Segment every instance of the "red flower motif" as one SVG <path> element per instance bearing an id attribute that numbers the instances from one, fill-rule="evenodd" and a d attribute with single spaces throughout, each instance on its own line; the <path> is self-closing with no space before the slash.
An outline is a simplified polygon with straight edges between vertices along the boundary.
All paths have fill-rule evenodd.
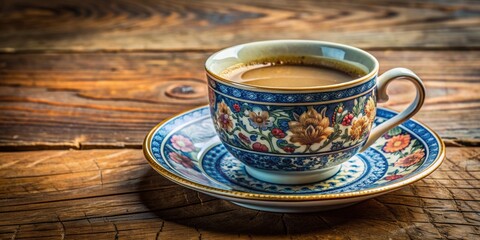
<path id="1" fill-rule="evenodd" d="M 410 139 L 411 139 L 410 135 L 406 134 L 402 134 L 404 135 L 398 135 L 393 137 L 389 139 L 388 140 L 383 148 L 384 151 L 388 153 L 390 153 L 402 150 L 406 148 L 410 143 Z"/>
<path id="2" fill-rule="evenodd" d="M 268 147 L 265 145 L 258 142 L 255 142 L 252 146 L 253 150 L 255 151 L 262 152 L 266 152 L 268 151 Z"/>
<path id="3" fill-rule="evenodd" d="M 419 162 L 425 155 L 424 151 L 422 148 L 421 150 L 417 150 L 417 151 L 398 160 L 394 163 L 394 166 L 397 167 L 401 167 L 406 168 L 415 164 Z"/>
<path id="4" fill-rule="evenodd" d="M 283 149 L 285 152 L 292 153 L 296 150 L 295 149 L 291 147 L 287 146 L 286 146 L 284 147 L 283 148 Z"/>
<path id="5" fill-rule="evenodd" d="M 194 165 L 191 159 L 183 155 L 181 155 L 175 152 L 170 152 L 169 155 L 170 158 L 175 162 L 179 164 L 180 164 L 186 168 L 193 168 L 194 166 Z"/>
<path id="6" fill-rule="evenodd" d="M 280 139 L 285 137 L 285 134 L 281 129 L 277 128 L 273 128 L 271 132 L 275 137 Z"/>
<path id="7" fill-rule="evenodd" d="M 383 179 L 391 181 L 394 180 L 398 179 L 403 177 L 403 175 L 395 175 L 397 174 L 393 175 L 387 176 Z"/>
<path id="8" fill-rule="evenodd" d="M 173 136 L 172 136 L 171 140 L 173 147 L 184 152 L 190 152 L 196 149 L 195 148 L 195 147 L 191 140 L 181 135 L 175 135 Z"/>
<path id="9" fill-rule="evenodd" d="M 251 143 L 250 139 L 245 135 L 243 133 L 239 133 L 238 135 L 241 140 L 246 143 L 249 144 Z"/>
<path id="10" fill-rule="evenodd" d="M 239 104 L 235 103 L 233 106 L 234 111 L 236 112 L 240 112 L 241 108 Z"/>

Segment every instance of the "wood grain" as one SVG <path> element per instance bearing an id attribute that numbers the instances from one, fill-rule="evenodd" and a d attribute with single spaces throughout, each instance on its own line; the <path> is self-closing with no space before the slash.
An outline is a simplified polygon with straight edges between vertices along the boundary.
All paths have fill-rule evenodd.
<path id="1" fill-rule="evenodd" d="M 141 142 L 148 131 L 162 120 L 182 111 L 207 103 L 203 63 L 209 53 L 181 52 L 170 53 L 112 53 L 56 54 L 0 54 L 0 148 L 6 150 L 120 148 L 141 148 Z M 478 145 L 480 141 L 480 112 L 479 108 L 480 74 L 480 51 L 373 51 L 372 53 L 380 60 L 382 72 L 394 67 L 402 66 L 410 68 L 423 78 L 427 87 L 427 99 L 425 105 L 416 118 L 423 121 L 439 133 L 449 144 L 460 145 Z M 408 83 L 399 81 L 393 83 L 389 88 L 392 98 L 384 106 L 401 111 L 414 97 L 413 87 Z"/>
<path id="2" fill-rule="evenodd" d="M 153 171 L 144 158 L 140 150 L 118 150 L 44 151 L 0 153 L 0 238 L 30 238 L 61 239 L 117 238 L 121 239 L 140 238 L 190 239 L 194 238 L 215 239 L 227 238 L 248 239 L 254 238 L 287 239 L 369 239 L 373 237 L 385 239 L 457 239 L 478 238 L 480 234 L 480 148 L 460 148 L 450 147 L 447 152 L 447 161 L 429 177 L 401 190 L 373 199 L 345 209 L 311 214 L 277 214 L 244 209 L 224 201 L 186 189 L 170 182 Z"/>
<path id="3" fill-rule="evenodd" d="M 0 3 L 0 52 L 46 52 L 124 51 L 203 50 L 210 50 L 254 40 L 277 39 L 314 39 L 344 43 L 366 48 L 455 48 L 471 49 L 480 47 L 480 5 L 478 1 L 406 1 L 392 0 L 388 1 L 366 0 L 352 2 L 344 0 L 328 1 L 303 0 L 299 1 L 209 1 L 165 0 L 161 1 L 143 0 L 127 0 L 106 2 L 91 0 L 62 1 L 6 0 Z"/>
<path id="4" fill-rule="evenodd" d="M 480 72 L 480 1 L 397 0 L 321 1 L 309 0 L 289 1 L 221 0 L 125 0 L 111 1 L 77 0 L 66 1 L 4 0 L 0 2 L 0 239 L 299 239 L 480 239 Z M 203 64 L 208 55 L 220 48 L 250 41 L 288 38 L 334 41 L 368 49 L 380 60 L 382 72 L 394 67 L 406 67 L 415 71 L 425 82 L 428 91 L 426 104 L 416 117 L 437 131 L 449 146 L 445 163 L 429 177 L 395 192 L 340 210 L 308 214 L 276 214 L 249 210 L 179 186 L 160 176 L 148 165 L 139 148 L 146 133 L 161 120 L 207 102 Z M 397 80 L 388 88 L 392 98 L 384 106 L 398 110 L 403 109 L 413 97 L 413 86 Z"/>

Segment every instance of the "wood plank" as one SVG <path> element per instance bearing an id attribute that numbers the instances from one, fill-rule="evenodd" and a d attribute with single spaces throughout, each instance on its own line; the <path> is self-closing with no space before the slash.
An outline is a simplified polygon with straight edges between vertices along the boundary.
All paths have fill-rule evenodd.
<path id="1" fill-rule="evenodd" d="M 20 146 L 25 149 L 57 148 L 140 147 L 141 141 L 150 128 L 162 120 L 180 111 L 186 110 L 206 103 L 206 91 L 204 75 L 202 68 L 205 54 L 191 53 L 187 54 L 153 54 L 112 54 L 38 55 L 34 54 L 2 55 L 0 61 L 4 67 L 0 70 L 1 86 L 0 94 L 1 108 L 0 112 L 3 146 Z M 21 128 L 37 136 L 27 136 L 23 134 Z"/>
<path id="2" fill-rule="evenodd" d="M 162 1 L 141 0 L 127 0 L 111 2 L 88 0 L 63 1 L 7 0 L 0 4 L 1 15 L 0 24 L 0 52 L 47 52 L 120 51 L 167 50 L 208 50 L 256 40 L 277 39 L 316 39 L 350 44 L 366 48 L 478 48 L 480 44 L 480 5 L 478 1 L 423 1 L 419 0 L 406 2 L 397 0 L 383 1 L 376 0 L 348 1 L 344 0 L 326 1 L 303 0 L 299 1 L 209 1 L 166 0 Z"/>
<path id="3" fill-rule="evenodd" d="M 63 150 L 0 153 L 0 238 L 61 238 L 74 239 L 111 238 L 128 239 L 138 235 L 145 238 L 218 239 L 293 239 L 368 239 L 372 236 L 384 239 L 476 239 L 480 234 L 480 147 L 465 148 L 449 147 L 447 151 L 447 161 L 435 172 L 425 179 L 395 192 L 343 209 L 326 212 L 306 214 L 280 214 L 261 212 L 245 209 L 215 198 L 175 185 L 154 172 L 144 159 L 141 150 Z"/>
<path id="4" fill-rule="evenodd" d="M 207 103 L 203 63 L 209 53 L 183 52 L 170 53 L 127 53 L 61 54 L 0 54 L 0 145 L 0 149 L 13 150 L 43 149 L 140 148 L 142 140 L 148 131 L 160 121 L 182 111 Z M 394 67 L 401 66 L 410 68 L 423 78 L 427 87 L 427 99 L 424 107 L 416 117 L 430 126 L 452 145 L 478 145 L 480 133 L 480 101 L 480 73 L 478 69 L 480 62 L 480 51 L 372 51 L 381 63 L 381 72 Z M 397 81 L 390 86 L 391 100 L 383 106 L 399 110 L 403 109 L 414 96 L 413 87 L 407 83 Z"/>

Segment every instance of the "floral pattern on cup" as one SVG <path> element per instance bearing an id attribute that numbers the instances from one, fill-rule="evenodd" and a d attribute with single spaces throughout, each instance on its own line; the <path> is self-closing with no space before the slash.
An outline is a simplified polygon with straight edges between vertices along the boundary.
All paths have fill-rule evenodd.
<path id="1" fill-rule="evenodd" d="M 242 102 L 216 93 L 214 98 L 217 102 L 213 104 L 212 113 L 214 117 L 214 125 L 223 141 L 230 145 L 253 151 L 280 154 L 312 154 L 331 151 L 336 151 L 355 146 L 365 141 L 371 129 L 375 115 L 375 97 L 373 91 L 354 99 L 331 104 L 317 105 L 305 107 L 285 106 L 265 105 L 247 102 Z"/>
<path id="2" fill-rule="evenodd" d="M 305 145 L 309 148 L 316 143 L 320 143 L 328 138 L 334 131 L 330 124 L 329 118 L 325 116 L 326 107 L 322 109 L 320 115 L 312 106 L 308 107 L 306 112 L 302 113 L 299 117 L 294 115 L 295 119 L 289 122 L 289 130 L 292 134 L 290 136 L 290 142 L 297 143 L 301 145 Z"/>

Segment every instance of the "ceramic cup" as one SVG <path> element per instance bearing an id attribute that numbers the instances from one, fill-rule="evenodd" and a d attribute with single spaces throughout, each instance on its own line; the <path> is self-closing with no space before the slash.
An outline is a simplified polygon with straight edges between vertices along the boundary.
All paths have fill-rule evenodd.
<path id="1" fill-rule="evenodd" d="M 211 55 L 206 62 L 206 69 L 208 81 L 210 110 L 214 125 L 221 141 L 230 153 L 245 164 L 246 171 L 252 176 L 263 181 L 281 184 L 301 184 L 323 180 L 336 174 L 343 163 L 359 152 L 365 150 L 378 138 L 386 132 L 414 115 L 422 106 L 425 95 L 425 89 L 421 79 L 410 70 L 403 68 L 391 69 L 378 77 L 379 62 L 370 54 L 358 48 L 335 43 L 303 40 L 275 40 L 249 43 L 224 49 Z M 340 65 L 345 64 L 354 65 L 368 73 L 357 79 L 334 85 L 287 88 L 260 86 L 253 86 L 233 81 L 221 75 L 224 70 L 233 66 L 239 66 L 266 59 L 282 59 L 287 58 L 313 58 Z M 395 117 L 373 128 L 377 102 L 384 102 L 388 100 L 386 91 L 388 83 L 397 78 L 409 79 L 415 86 L 417 93 L 413 102 L 402 112 Z"/>

